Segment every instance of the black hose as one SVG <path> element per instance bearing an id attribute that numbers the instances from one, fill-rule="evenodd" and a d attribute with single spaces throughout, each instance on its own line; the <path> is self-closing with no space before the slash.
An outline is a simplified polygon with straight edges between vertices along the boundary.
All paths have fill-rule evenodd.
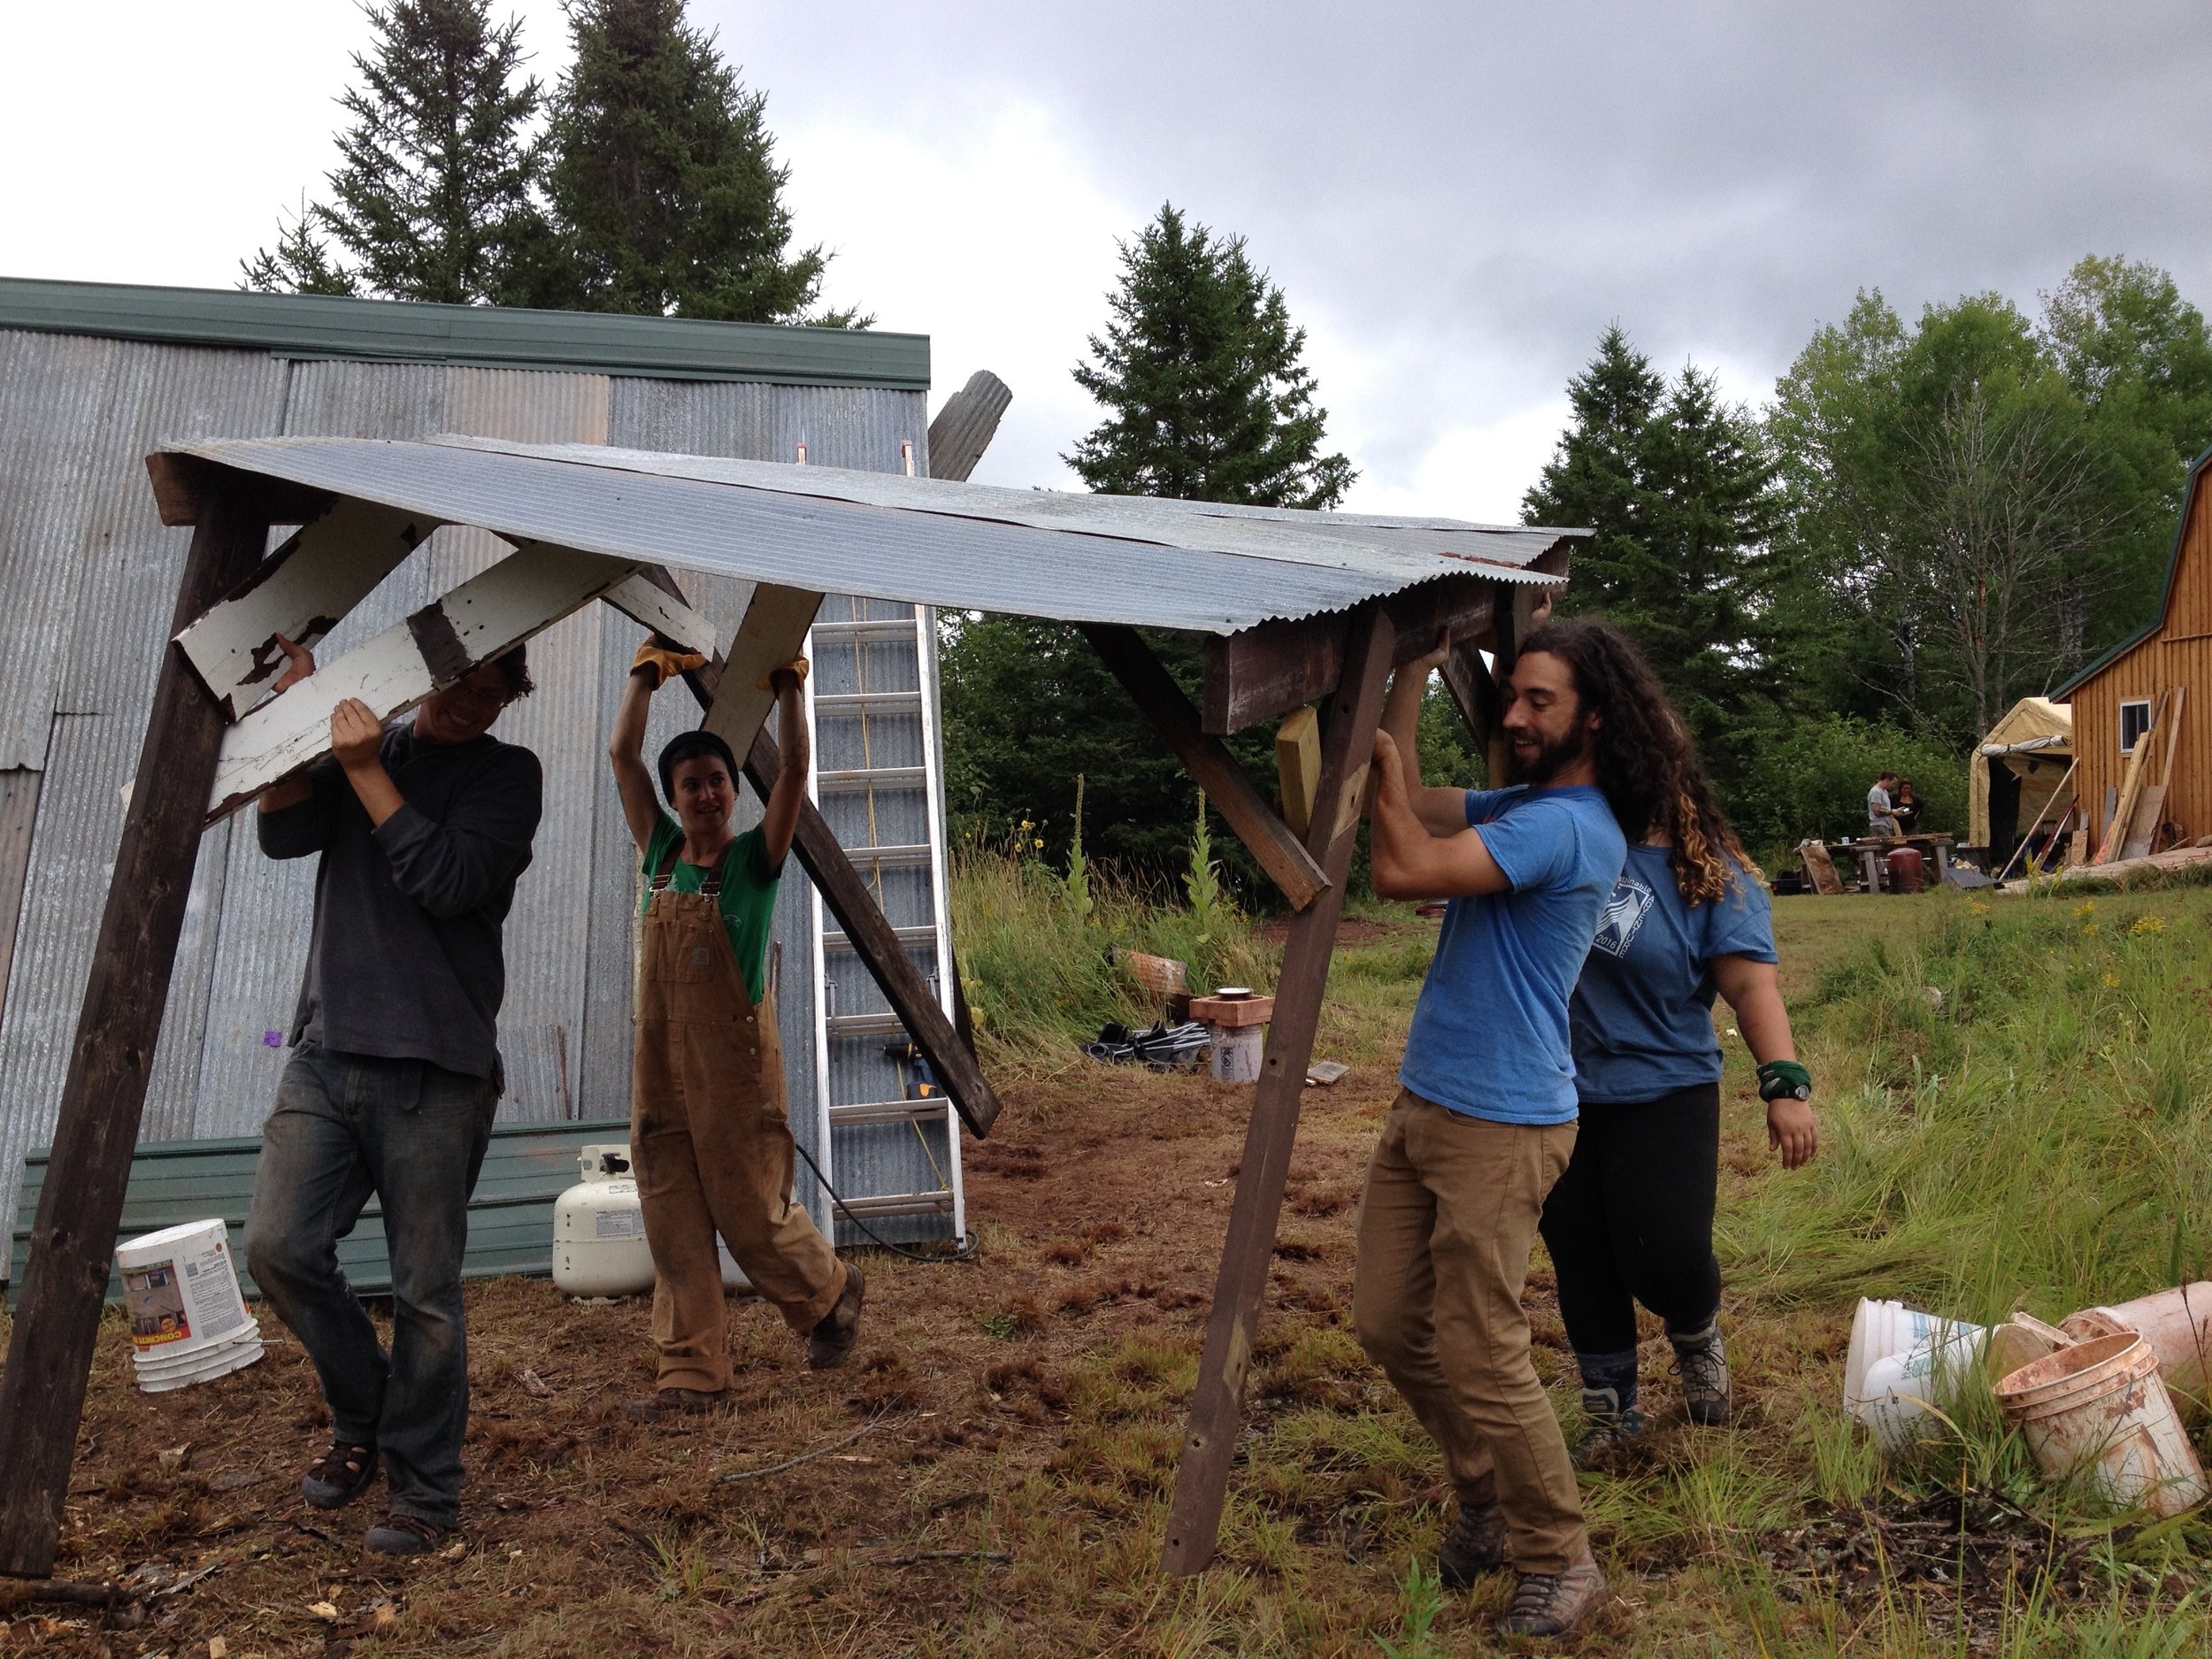
<path id="1" fill-rule="evenodd" d="M 979 1249 L 979 1238 L 972 1229 L 967 1230 L 953 1251 L 933 1253 L 918 1251 L 883 1239 L 852 1210 L 847 1202 L 837 1193 L 807 1150 L 794 1137 L 794 1147 L 810 1167 L 819 1184 L 845 1218 L 860 1230 L 879 1248 L 908 1259 L 935 1264 L 964 1263 L 974 1259 Z"/>

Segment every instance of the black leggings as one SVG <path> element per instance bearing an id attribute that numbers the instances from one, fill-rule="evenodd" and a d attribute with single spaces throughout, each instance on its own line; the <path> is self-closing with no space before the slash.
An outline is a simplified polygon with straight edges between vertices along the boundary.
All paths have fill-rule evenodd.
<path id="1" fill-rule="evenodd" d="M 1632 1351 L 1637 1345 L 1634 1304 L 1639 1302 L 1663 1319 L 1671 1332 L 1686 1334 L 1703 1329 L 1718 1310 L 1722 1280 L 1712 1247 L 1719 1143 L 1719 1085 L 1708 1082 L 1640 1103 L 1583 1105 L 1571 1162 L 1546 1200 L 1540 1229 L 1555 1264 L 1561 1310 L 1571 1346 L 1578 1354 L 1611 1355 Z"/>

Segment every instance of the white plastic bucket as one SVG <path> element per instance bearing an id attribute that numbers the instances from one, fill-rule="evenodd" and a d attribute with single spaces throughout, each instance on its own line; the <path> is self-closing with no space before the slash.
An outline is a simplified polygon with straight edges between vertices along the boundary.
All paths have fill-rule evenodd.
<path id="1" fill-rule="evenodd" d="M 1261 1073 L 1266 1028 L 1263 1024 L 1237 1027 L 1210 1025 L 1210 1071 L 1213 1080 L 1229 1083 L 1256 1083 Z"/>
<path id="2" fill-rule="evenodd" d="M 2162 1518 L 2178 1515 L 2201 1502 L 2208 1494 L 2204 1473 L 2159 1374 L 2157 1353 L 2142 1336 L 2131 1332 L 2090 1339 L 2038 1360 L 2001 1379 L 1996 1393 L 2008 1419 L 2017 1423 L 2040 1469 L 2054 1481 L 2084 1473 L 2092 1489 L 2117 1507 L 2143 1509 Z"/>
<path id="3" fill-rule="evenodd" d="M 142 1390 L 150 1393 L 169 1392 L 227 1374 L 257 1362 L 265 1351 L 257 1328 L 250 1325 L 232 1337 L 165 1361 L 139 1359 L 134 1365 L 135 1380 Z"/>
<path id="4" fill-rule="evenodd" d="M 1942 1317 L 1909 1308 L 1899 1302 L 1862 1299 L 1855 1311 L 1847 1350 L 1842 1402 L 1847 1412 L 1857 1417 L 1869 1397 L 1868 1382 L 1870 1371 L 1883 1359 L 1945 1348 L 1970 1338 L 1977 1345 L 1968 1351 L 1968 1358 L 1978 1351 L 1978 1340 L 1986 1334 L 1985 1327 Z"/>
<path id="5" fill-rule="evenodd" d="M 1869 1367 L 1862 1382 L 1862 1398 L 1850 1408 L 1850 1415 L 1866 1425 L 1885 1450 L 1896 1450 L 1909 1443 L 1941 1399 L 1955 1397 L 1970 1375 L 1986 1336 L 1978 1327 L 1952 1326 L 1949 1340 L 1883 1356 Z"/>
<path id="6" fill-rule="evenodd" d="M 224 1221 L 220 1217 L 180 1225 L 129 1240 L 118 1247 L 116 1262 L 132 1324 L 132 1338 L 137 1356 L 145 1361 L 181 1362 L 219 1343 L 237 1343 L 244 1333 L 259 1334 L 242 1294 Z"/>

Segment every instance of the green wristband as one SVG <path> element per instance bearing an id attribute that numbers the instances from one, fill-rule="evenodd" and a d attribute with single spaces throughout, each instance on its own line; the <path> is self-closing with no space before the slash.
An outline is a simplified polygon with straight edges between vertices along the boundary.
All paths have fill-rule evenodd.
<path id="1" fill-rule="evenodd" d="M 1789 1098 L 1801 1101 L 1809 1098 L 1811 1091 L 1811 1079 L 1808 1068 L 1794 1060 L 1778 1060 L 1766 1063 L 1758 1068 L 1761 1099 L 1770 1102 L 1778 1098 Z"/>

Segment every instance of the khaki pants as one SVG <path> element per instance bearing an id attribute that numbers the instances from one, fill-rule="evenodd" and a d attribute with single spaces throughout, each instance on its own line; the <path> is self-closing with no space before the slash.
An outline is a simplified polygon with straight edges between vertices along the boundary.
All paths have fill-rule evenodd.
<path id="1" fill-rule="evenodd" d="M 792 1200 L 795 1161 L 772 1002 L 750 1003 L 718 911 L 709 897 L 662 891 L 654 893 L 641 930 L 631 1141 L 645 1230 L 657 1272 L 652 1330 L 659 1354 L 657 1387 L 718 1392 L 730 1386 L 724 1294 L 715 1241 L 718 1232 L 756 1290 L 802 1334 L 811 1330 L 843 1294 L 847 1271 L 803 1207 Z"/>
<path id="2" fill-rule="evenodd" d="M 1463 1504 L 1500 1503 L 1508 1525 L 1512 1563 L 1522 1573 L 1558 1573 L 1590 1554 L 1572 1468 L 1560 1426 L 1530 1358 L 1530 1328 L 1522 1303 L 1527 1268 L 1545 1197 L 1570 1160 L 1577 1125 L 1533 1126 L 1502 1124 L 1457 1114 L 1402 1089 L 1371 1158 L 1358 1225 L 1354 1319 L 1358 1340 L 1386 1372 L 1441 1450 L 1448 1476 Z"/>

